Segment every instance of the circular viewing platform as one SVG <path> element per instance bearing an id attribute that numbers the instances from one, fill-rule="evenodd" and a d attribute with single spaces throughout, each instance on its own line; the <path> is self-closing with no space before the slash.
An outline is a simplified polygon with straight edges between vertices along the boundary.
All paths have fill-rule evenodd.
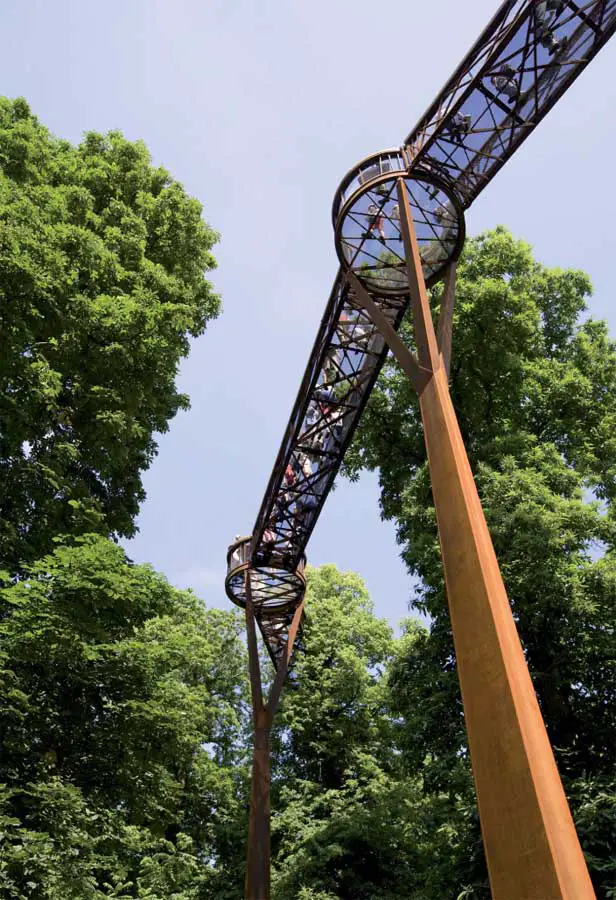
<path id="1" fill-rule="evenodd" d="M 398 183 L 402 181 L 413 221 L 426 284 L 430 286 L 441 280 L 450 263 L 460 255 L 465 235 L 464 215 L 460 202 L 446 179 L 433 170 L 418 168 L 408 172 L 404 153 L 400 150 L 387 150 L 361 161 L 344 178 L 334 198 L 333 213 L 337 254 L 344 269 L 350 269 L 371 293 L 387 296 L 407 294 L 406 256 L 401 228 Z"/>
<path id="2" fill-rule="evenodd" d="M 285 611 L 294 610 L 299 604 L 305 593 L 305 581 L 304 572 L 306 561 L 304 556 L 294 571 L 289 571 L 281 567 L 265 565 L 252 566 L 250 553 L 252 536 L 240 538 L 230 545 L 227 552 L 227 572 L 225 582 L 225 588 L 228 598 L 241 608 L 245 608 L 248 589 L 259 618 L 273 616 Z"/>

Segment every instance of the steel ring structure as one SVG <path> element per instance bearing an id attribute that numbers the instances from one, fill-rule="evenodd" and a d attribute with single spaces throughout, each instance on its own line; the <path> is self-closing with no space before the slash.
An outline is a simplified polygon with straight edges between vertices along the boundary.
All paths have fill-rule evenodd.
<path id="1" fill-rule="evenodd" d="M 287 643 L 288 630 L 292 622 L 294 612 L 304 596 L 306 584 L 304 576 L 305 556 L 294 570 L 270 565 L 255 566 L 251 564 L 250 552 L 251 536 L 238 538 L 229 548 L 227 555 L 227 573 L 225 588 L 228 596 L 239 606 L 245 609 L 249 597 L 254 606 L 255 614 L 269 654 L 275 668 L 277 668 Z M 301 624 L 295 649 L 301 645 Z"/>
<path id="2" fill-rule="evenodd" d="M 458 257 L 463 245 L 465 232 L 463 211 L 452 187 L 439 176 L 418 167 L 408 172 L 384 173 L 362 183 L 342 201 L 343 189 L 339 189 L 334 206 L 339 210 L 335 227 L 336 248 L 343 268 L 350 269 L 370 292 L 382 296 L 407 295 L 408 287 L 397 187 L 400 176 L 404 181 L 408 200 L 417 231 L 424 277 L 429 286 L 441 280 L 450 263 Z"/>

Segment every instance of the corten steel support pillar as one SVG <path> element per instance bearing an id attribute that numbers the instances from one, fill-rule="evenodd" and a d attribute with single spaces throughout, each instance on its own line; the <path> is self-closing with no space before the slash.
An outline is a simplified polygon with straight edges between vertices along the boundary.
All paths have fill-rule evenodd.
<path id="1" fill-rule="evenodd" d="M 266 704 L 263 698 L 257 640 L 255 615 L 250 586 L 250 571 L 245 573 L 247 639 L 254 728 L 253 758 L 245 887 L 245 900 L 269 900 L 270 896 L 270 753 L 269 740 L 271 727 L 288 670 L 304 606 L 303 598 L 296 609 L 289 629 L 286 650 L 280 662 Z"/>
<path id="2" fill-rule="evenodd" d="M 267 714 L 263 701 L 254 609 L 250 588 L 250 574 L 246 571 L 246 611 L 247 641 L 252 702 L 254 735 L 253 742 L 253 764 L 252 768 L 245 889 L 246 900 L 268 900 L 270 891 L 270 779 L 269 726 Z"/>
<path id="3" fill-rule="evenodd" d="M 384 328 L 372 317 L 418 389 L 465 717 L 485 849 L 494 900 L 588 900 L 595 897 L 521 646 L 449 392 L 448 379 L 453 303 L 453 272 L 447 281 L 437 336 L 433 325 L 413 223 L 403 182 L 397 183 L 417 356 L 408 351 L 386 321 Z M 352 274 L 348 277 L 359 304 L 371 315 L 377 307 Z"/>

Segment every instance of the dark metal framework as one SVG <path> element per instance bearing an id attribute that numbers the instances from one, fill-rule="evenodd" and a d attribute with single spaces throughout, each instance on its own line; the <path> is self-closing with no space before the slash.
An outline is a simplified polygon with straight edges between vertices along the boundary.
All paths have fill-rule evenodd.
<path id="1" fill-rule="evenodd" d="M 268 900 L 270 863 L 269 734 L 283 684 L 302 641 L 305 548 L 389 349 L 395 354 L 419 395 L 455 648 L 487 861 L 494 896 L 588 898 L 594 895 L 525 660 L 449 394 L 448 386 L 456 260 L 464 240 L 464 212 L 616 29 L 616 0 L 509 0 L 504 4 L 401 148 L 383 151 L 360 162 L 343 179 L 332 206 L 337 250 L 341 264 L 251 538 L 238 538 L 228 550 L 226 592 L 246 613 L 254 734 L 253 759 L 245 897 L 249 900 Z M 264 702 L 256 637 L 258 624 L 276 671 L 268 699 Z M 446 276 L 438 325 L 435 331 L 426 288 Z M 396 332 L 409 306 L 412 314 L 415 353 L 406 348 Z"/>
<path id="2" fill-rule="evenodd" d="M 462 248 L 465 235 L 463 210 L 451 183 L 422 167 L 413 167 L 410 172 L 393 173 L 385 172 L 358 184 L 353 190 L 339 190 L 335 204 L 338 210 L 335 232 L 336 248 L 343 268 L 349 268 L 371 293 L 387 296 L 408 295 L 405 253 L 402 234 L 400 205 L 397 194 L 397 179 L 403 176 L 406 193 L 416 228 L 424 279 L 429 286 L 441 280 L 452 258 L 456 260 Z M 382 154 L 375 158 L 382 164 Z"/>
<path id="3" fill-rule="evenodd" d="M 391 231 L 395 224 L 379 188 L 404 172 L 408 178 L 430 180 L 450 197 L 457 211 L 466 210 L 616 30 L 616 0 L 506 0 L 399 150 L 384 151 L 359 163 L 344 177 L 333 205 L 334 228 L 340 237 L 354 202 L 364 195 L 383 212 Z M 303 553 L 389 349 L 367 313 L 356 307 L 343 274 L 338 272 L 250 540 L 242 541 L 241 560 L 236 567 L 235 544 L 229 549 L 226 588 L 230 599 L 242 606 L 246 605 L 245 572 L 249 570 L 255 602 L 255 618 L 276 667 L 286 647 L 290 615 L 303 599 Z M 371 298 L 393 328 L 397 330 L 408 307 L 408 294 L 376 293 L 372 284 Z M 369 230 L 347 240 L 347 247 L 375 256 L 378 269 L 380 256 L 370 248 L 379 222 L 357 206 L 355 219 Z M 428 284 L 439 279 L 445 266 L 426 272 L 426 249 L 431 239 L 429 235 L 419 249 Z M 463 240 L 463 223 L 454 247 L 449 247 L 447 257 L 454 260 Z M 426 222 L 439 225 L 434 208 L 426 210 Z M 443 243 L 443 235 L 434 227 L 433 244 Z"/>
<path id="4" fill-rule="evenodd" d="M 225 586 L 227 594 L 245 609 L 251 605 L 254 617 L 265 639 L 265 644 L 274 666 L 278 671 L 280 661 L 284 658 L 287 645 L 288 632 L 293 620 L 294 612 L 301 603 L 305 593 L 304 556 L 293 571 L 271 565 L 251 564 L 250 551 L 251 536 L 236 539 L 229 548 L 227 554 L 227 574 Z M 289 663 L 291 667 L 295 650 L 300 649 L 303 624 L 303 616 L 299 624 Z"/>

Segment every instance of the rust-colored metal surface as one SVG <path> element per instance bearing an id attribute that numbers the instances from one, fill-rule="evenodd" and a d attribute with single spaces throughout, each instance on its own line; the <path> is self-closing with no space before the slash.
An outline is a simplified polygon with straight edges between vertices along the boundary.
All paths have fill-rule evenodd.
<path id="1" fill-rule="evenodd" d="M 270 767 L 269 728 L 259 724 L 254 730 L 251 785 L 245 887 L 245 900 L 270 900 Z"/>
<path id="2" fill-rule="evenodd" d="M 270 888 L 270 766 L 268 714 L 263 702 L 263 697 L 254 607 L 251 593 L 250 576 L 249 572 L 244 572 L 246 587 L 246 603 L 245 607 L 247 634 L 247 642 L 253 716 L 253 751 L 245 888 L 245 900 L 268 900 Z"/>
<path id="3" fill-rule="evenodd" d="M 245 888 L 245 900 L 270 900 L 270 871 L 271 867 L 270 830 L 271 803 L 270 798 L 270 731 L 294 651 L 297 646 L 297 636 L 302 622 L 304 603 L 303 597 L 293 612 L 284 647 L 277 660 L 276 674 L 266 702 L 264 702 L 258 649 L 255 604 L 251 587 L 251 574 L 248 569 L 244 572 L 245 584 L 245 607 L 253 721 L 253 751 Z"/>
<path id="4" fill-rule="evenodd" d="M 494 900 L 587 900 L 595 896 L 533 688 L 449 394 L 445 369 L 440 365 L 420 399 L 462 697 L 483 837 Z"/>
<path id="5" fill-rule="evenodd" d="M 402 228 L 408 266 L 411 303 L 419 361 L 429 375 L 419 394 L 466 724 L 492 892 L 494 900 L 589 900 L 595 896 L 532 684 L 450 396 L 445 362 L 449 352 L 435 334 L 412 218 L 402 199 L 403 184 L 400 180 Z M 441 314 L 449 319 L 453 309 L 454 274 L 449 275 Z M 411 353 L 397 341 L 391 347 L 406 372 Z M 441 341 L 450 341 L 451 330 L 440 328 Z M 364 290 L 354 278 L 354 291 Z"/>
<path id="6" fill-rule="evenodd" d="M 446 275 L 437 329 L 437 343 L 440 351 L 443 366 L 448 378 L 450 374 L 452 343 L 453 315 L 454 310 L 456 269 L 456 263 L 452 262 Z"/>

